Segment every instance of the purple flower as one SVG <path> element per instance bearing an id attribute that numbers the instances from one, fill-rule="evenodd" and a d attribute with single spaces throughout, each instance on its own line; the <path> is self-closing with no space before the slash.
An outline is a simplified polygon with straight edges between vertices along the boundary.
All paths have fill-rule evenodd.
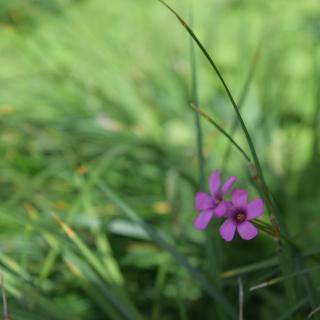
<path id="1" fill-rule="evenodd" d="M 211 195 L 203 192 L 197 192 L 195 196 L 195 209 L 199 212 L 194 222 L 194 227 L 200 230 L 205 229 L 210 221 L 214 217 L 220 217 L 224 216 L 227 212 L 227 202 L 223 198 L 224 194 L 228 192 L 228 191 L 236 180 L 236 177 L 233 176 L 229 177 L 220 190 L 220 172 L 217 170 L 212 172 L 211 176 L 209 178 L 209 187 Z"/>
<path id="2" fill-rule="evenodd" d="M 222 238 L 226 241 L 230 241 L 233 239 L 236 229 L 243 240 L 250 240 L 254 238 L 257 234 L 257 230 L 255 226 L 249 221 L 254 219 L 262 215 L 263 211 L 263 201 L 260 199 L 255 199 L 248 203 L 247 202 L 247 192 L 242 189 L 237 189 L 232 192 L 232 200 L 229 204 L 228 212 L 227 217 L 224 223 L 220 226 L 219 232 Z"/>

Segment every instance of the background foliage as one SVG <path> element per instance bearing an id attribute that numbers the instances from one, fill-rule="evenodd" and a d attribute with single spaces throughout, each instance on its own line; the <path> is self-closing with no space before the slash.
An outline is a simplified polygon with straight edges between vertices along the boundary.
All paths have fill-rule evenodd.
<path id="1" fill-rule="evenodd" d="M 193 24 L 196 32 L 217 63 L 236 98 L 240 97 L 249 72 L 253 74 L 245 93 L 242 114 L 252 135 L 266 176 L 290 235 L 303 248 L 289 259 L 272 238 L 263 234 L 248 243 L 238 239 L 228 244 L 219 239 L 216 230 L 221 222 L 214 221 L 209 235 L 195 230 L 191 224 L 195 216 L 193 199 L 195 191 L 199 190 L 199 179 L 194 114 L 191 108 L 191 77 L 189 36 L 173 16 L 158 1 L 49 0 L 13 0 L 0 2 L 0 180 L 1 186 L 0 261 L 12 319 L 209 319 L 233 319 L 239 313 L 238 284 L 243 284 L 245 319 L 303 319 L 319 305 L 319 274 L 308 269 L 319 267 L 319 147 L 320 7 L 318 0 L 297 1 L 273 0 L 206 0 L 193 2 Z M 258 195 L 251 185 L 248 168 L 238 152 L 232 149 L 227 162 L 225 156 L 229 143 L 214 127 L 203 121 L 205 175 L 218 167 L 226 175 L 238 175 L 238 186 L 249 188 L 251 198 Z M 199 104 L 229 132 L 235 118 L 234 113 L 217 78 L 196 49 Z M 291 275 L 272 286 L 253 291 L 248 288 L 269 279 Z M 190 9 L 189 2 L 173 1 L 169 3 L 188 20 Z M 237 129 L 233 137 L 244 147 L 245 141 L 241 131 Z M 287 266 L 288 274 L 283 273 L 282 264 Z"/>

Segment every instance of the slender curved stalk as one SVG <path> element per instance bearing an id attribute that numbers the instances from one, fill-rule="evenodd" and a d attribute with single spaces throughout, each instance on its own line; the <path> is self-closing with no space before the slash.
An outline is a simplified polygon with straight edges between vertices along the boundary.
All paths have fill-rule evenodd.
<path id="1" fill-rule="evenodd" d="M 230 90 L 215 63 L 209 54 L 200 41 L 189 26 L 175 10 L 162 0 L 157 0 L 160 2 L 169 10 L 173 13 L 182 25 L 187 31 L 198 46 L 214 70 L 221 82 L 232 105 L 237 116 L 245 136 L 252 155 L 256 171 L 259 178 L 257 181 L 257 185 L 261 190 L 268 208 L 268 212 L 273 220 L 271 220 L 272 224 L 275 229 L 278 227 L 278 222 L 275 216 L 278 215 L 271 196 L 265 181 L 261 167 L 253 142 L 246 126 L 241 115 L 238 107 L 232 95 Z"/>
<path id="2" fill-rule="evenodd" d="M 204 118 L 218 129 L 232 144 L 232 145 L 236 147 L 249 163 L 251 163 L 251 159 L 243 149 L 244 148 L 240 147 L 238 143 L 215 121 L 207 114 L 203 111 L 193 104 L 191 104 L 192 109 L 194 110 Z"/>
<path id="3" fill-rule="evenodd" d="M 258 60 L 259 60 L 261 47 L 261 43 L 259 43 L 251 60 L 250 66 L 241 92 L 240 97 L 238 101 L 238 105 L 239 111 L 240 111 L 244 104 L 245 99 L 248 93 L 256 68 Z M 231 149 L 231 145 L 228 145 L 224 155 L 222 158 L 222 168 L 227 168 L 227 164 L 230 157 Z M 234 117 L 232 123 L 230 131 L 230 135 L 233 136 L 237 128 L 238 122 L 238 121 L 237 117 Z M 224 171 L 223 169 L 221 170 Z"/>
<path id="4" fill-rule="evenodd" d="M 196 43 L 214 70 L 220 80 L 231 103 L 239 121 L 243 132 L 247 141 L 253 159 L 254 165 L 252 172 L 253 178 L 263 198 L 268 209 L 269 218 L 276 237 L 279 250 L 278 249 L 279 254 L 283 245 L 281 240 L 281 238 L 286 239 L 289 245 L 287 252 L 279 256 L 282 258 L 282 268 L 286 273 L 288 269 L 288 265 L 293 263 L 294 251 L 299 252 L 299 248 L 287 237 L 287 233 L 285 229 L 285 226 L 279 213 L 279 210 L 265 181 L 263 173 L 258 156 L 255 149 L 252 139 L 240 113 L 239 108 L 232 95 L 230 90 L 227 85 L 218 68 L 205 48 L 189 26 L 178 14 L 178 13 L 162 0 L 158 0 L 173 13 Z M 295 299 L 295 296 L 292 282 L 286 286 L 287 295 L 292 303 Z M 309 291 L 312 291 L 312 285 L 304 279 L 302 274 L 302 279 L 306 284 Z"/>

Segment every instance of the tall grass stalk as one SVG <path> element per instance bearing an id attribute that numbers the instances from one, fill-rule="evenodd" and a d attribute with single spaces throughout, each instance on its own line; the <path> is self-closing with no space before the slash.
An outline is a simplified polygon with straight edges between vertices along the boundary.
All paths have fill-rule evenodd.
<path id="1" fill-rule="evenodd" d="M 211 224 L 205 231 L 206 247 L 207 267 L 209 278 L 213 285 L 223 296 L 221 280 L 219 276 L 221 269 L 221 263 L 220 259 L 221 255 L 221 240 L 213 236 L 215 226 Z M 205 191 L 206 187 L 205 180 L 205 160 L 203 150 L 203 134 L 201 126 L 200 116 L 199 112 L 195 108 L 195 119 L 196 141 L 197 154 L 199 170 L 199 191 Z M 198 84 L 197 64 L 193 39 L 190 36 L 190 51 L 191 73 L 191 94 L 192 106 L 199 105 Z M 213 313 L 222 320 L 225 319 L 225 314 L 219 304 L 213 304 L 211 307 Z M 193 17 L 192 6 L 190 9 L 190 24 L 193 25 Z"/>
<path id="2" fill-rule="evenodd" d="M 301 260 L 296 247 L 294 247 L 288 242 L 284 247 L 279 235 L 283 232 L 288 239 L 287 233 L 283 219 L 280 214 L 279 210 L 267 185 L 264 176 L 261 165 L 250 134 L 240 113 L 239 108 L 234 98 L 219 69 L 212 58 L 191 28 L 179 14 L 163 0 L 158 0 L 173 13 L 198 46 L 218 77 L 228 97 L 235 112 L 247 142 L 253 159 L 254 167 L 253 178 L 265 201 L 268 211 L 270 221 L 274 229 L 274 233 L 276 237 L 278 246 L 278 253 L 280 256 L 280 264 L 284 274 L 289 273 L 293 267 L 295 259 Z M 294 283 L 292 282 L 285 285 L 288 299 L 288 302 L 292 304 L 296 301 L 296 293 L 294 289 Z M 308 294 L 314 292 L 313 285 L 308 281 L 306 282 L 302 274 L 301 279 L 306 286 Z M 313 304 L 313 297 L 310 301 L 311 307 Z"/>

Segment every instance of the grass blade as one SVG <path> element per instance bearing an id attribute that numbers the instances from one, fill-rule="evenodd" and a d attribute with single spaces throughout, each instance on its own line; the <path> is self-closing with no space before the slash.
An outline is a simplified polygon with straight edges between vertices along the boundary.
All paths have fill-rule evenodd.
<path id="1" fill-rule="evenodd" d="M 278 258 L 272 258 L 263 261 L 252 264 L 234 269 L 229 270 L 225 271 L 220 274 L 221 278 L 227 278 L 234 277 L 248 273 L 276 266 L 278 263 Z"/>
<path id="2" fill-rule="evenodd" d="M 97 273 L 105 283 L 109 284 L 114 290 L 105 290 L 105 291 L 110 299 L 110 301 L 120 313 L 130 315 L 126 317 L 129 319 L 133 318 L 138 320 L 143 318 L 135 307 L 130 301 L 130 300 L 126 295 L 124 290 L 120 290 L 123 289 L 115 283 L 108 272 L 105 267 L 76 233 L 76 232 L 69 227 L 64 221 L 55 214 L 53 214 L 54 219 L 55 219 L 63 230 L 79 250 L 82 254 L 85 259 L 88 263 Z M 116 298 L 114 293 L 114 292 L 116 292 Z"/>
<path id="3" fill-rule="evenodd" d="M 243 107 L 245 99 L 247 95 L 253 78 L 260 55 L 260 43 L 255 52 L 243 86 L 240 96 L 238 103 L 238 107 L 240 111 L 242 107 Z M 231 145 L 228 145 L 224 155 L 222 159 L 222 163 L 221 167 L 226 169 L 228 161 L 230 157 L 231 149 Z M 237 117 L 234 117 L 232 125 L 231 124 L 230 136 L 234 136 L 233 135 L 237 129 L 238 121 Z"/>
<path id="4" fill-rule="evenodd" d="M 296 304 L 292 307 L 287 310 L 284 314 L 280 316 L 277 320 L 281 320 L 292 319 L 292 315 L 301 308 L 306 305 L 307 301 L 308 303 L 308 298 L 303 298 Z"/>
<path id="5" fill-rule="evenodd" d="M 196 136 L 197 155 L 198 159 L 199 173 L 199 185 L 202 191 L 205 185 L 205 163 L 203 151 L 203 136 L 200 119 L 199 113 L 195 112 Z M 198 90 L 197 67 L 194 49 L 194 43 L 190 36 L 190 50 L 191 72 L 191 86 L 192 90 L 191 95 L 192 104 L 199 106 Z M 190 14 L 191 25 L 192 23 L 192 11 Z"/>
<path id="6" fill-rule="evenodd" d="M 251 291 L 252 291 L 270 286 L 285 280 L 290 279 L 290 278 L 299 276 L 303 274 L 307 273 L 320 269 L 320 265 L 304 269 L 300 271 L 287 275 L 275 278 L 262 283 L 254 286 L 249 289 Z"/>
<path id="7" fill-rule="evenodd" d="M 308 314 L 307 319 L 311 319 L 313 316 L 314 315 L 320 311 L 320 304 L 318 307 L 313 310 L 313 311 Z"/>
<path id="8" fill-rule="evenodd" d="M 191 277 L 196 281 L 197 281 L 204 291 L 218 303 L 219 303 L 228 315 L 234 319 L 236 319 L 236 313 L 233 307 L 219 291 L 211 285 L 203 274 L 197 269 L 190 265 L 187 259 L 161 236 L 153 227 L 143 221 L 135 211 L 134 211 L 125 203 L 105 184 L 100 181 L 99 180 L 98 185 L 102 192 L 127 216 L 130 220 L 135 222 L 141 226 L 149 236 L 152 241 L 153 241 L 172 256 L 177 263 L 187 270 Z"/>
<path id="9" fill-rule="evenodd" d="M 79 278 L 83 287 L 94 299 L 101 309 L 106 315 L 112 319 L 116 320 L 129 319 L 135 319 L 133 315 L 131 315 L 129 311 L 119 298 L 118 294 L 119 292 L 118 288 L 111 290 L 110 286 L 97 275 L 89 264 L 85 261 L 80 258 L 70 250 L 66 250 L 63 254 L 63 258 L 69 269 L 73 270 L 73 274 Z"/>
<path id="10" fill-rule="evenodd" d="M 206 113 L 193 104 L 191 104 L 191 107 L 205 119 L 210 123 L 216 127 L 218 131 L 219 131 L 230 141 L 232 145 L 236 147 L 249 163 L 251 162 L 251 160 L 249 156 L 247 154 L 231 136 L 230 134 L 229 134 L 215 121 Z"/>
<path id="11" fill-rule="evenodd" d="M 255 168 L 257 172 L 257 177 L 260 177 L 256 181 L 259 188 L 265 200 L 267 206 L 269 210 L 268 212 L 271 217 L 275 220 L 273 224 L 276 229 L 278 224 L 277 222 L 278 214 L 277 210 L 274 206 L 273 201 L 265 181 L 258 156 L 255 149 L 252 139 L 240 113 L 238 106 L 234 99 L 232 94 L 217 66 L 205 48 L 189 26 L 175 10 L 162 0 L 158 0 L 173 13 L 192 38 L 196 43 L 202 52 L 217 75 L 222 84 L 235 112 L 244 134 L 252 155 Z"/>
<path id="12" fill-rule="evenodd" d="M 220 256 L 219 251 L 221 251 L 221 240 L 216 238 L 212 236 L 214 233 L 214 227 L 211 223 L 208 227 L 205 232 L 206 253 L 207 263 L 211 281 L 214 286 L 221 292 L 221 280 L 219 276 L 221 269 Z M 201 125 L 200 116 L 199 112 L 195 112 L 196 134 L 197 156 L 198 160 L 199 172 L 199 191 L 205 191 L 205 161 L 203 151 L 203 135 Z M 198 91 L 198 87 L 197 66 L 195 54 L 194 42 L 190 36 L 190 53 L 191 73 L 192 101 L 192 105 L 199 105 Z M 218 317 L 222 320 L 225 318 L 225 314 L 218 304 L 216 310 L 211 311 Z M 190 23 L 192 26 L 193 22 L 192 9 L 190 9 Z"/>
<path id="13" fill-rule="evenodd" d="M 2 292 L 3 308 L 3 319 L 6 320 L 10 320 L 8 305 L 6 295 L 5 293 L 4 282 L 3 274 L 1 274 L 1 284 Z"/>
<path id="14" fill-rule="evenodd" d="M 239 276 L 238 280 L 239 290 L 239 320 L 243 320 L 243 313 L 244 295 L 243 284 L 241 279 Z"/>
<path id="15" fill-rule="evenodd" d="M 232 95 L 230 90 L 225 81 L 217 66 L 205 48 L 189 26 L 179 15 L 176 11 L 172 8 L 163 0 L 158 0 L 173 13 L 198 46 L 206 58 L 221 82 L 230 101 L 235 112 L 244 134 L 252 155 L 256 173 L 254 176 L 254 180 L 264 200 L 268 210 L 270 221 L 274 229 L 274 233 L 277 237 L 277 242 L 281 268 L 284 274 L 289 273 L 292 269 L 295 249 L 297 251 L 296 245 L 292 245 L 292 242 L 286 244 L 286 247 L 281 249 L 283 245 L 282 242 L 278 236 L 282 233 L 287 234 L 283 219 L 280 215 L 279 210 L 265 181 L 263 173 L 258 156 L 255 149 L 252 139 L 240 113 L 239 108 Z M 295 296 L 293 287 L 293 283 L 289 282 L 286 285 L 287 298 L 288 296 L 291 303 L 295 300 Z M 314 289 L 309 281 L 305 281 L 305 277 L 301 277 L 308 289 L 308 293 L 314 292 Z M 312 299 L 310 299 L 311 305 L 313 304 Z"/>

